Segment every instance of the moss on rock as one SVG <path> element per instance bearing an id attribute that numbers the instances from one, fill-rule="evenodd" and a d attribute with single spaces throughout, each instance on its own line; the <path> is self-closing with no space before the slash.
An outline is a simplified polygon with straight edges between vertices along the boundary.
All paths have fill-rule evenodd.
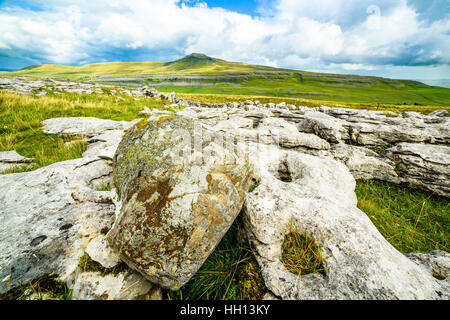
<path id="1" fill-rule="evenodd" d="M 78 265 L 79 268 L 81 272 L 97 272 L 103 277 L 107 275 L 111 274 L 115 276 L 122 272 L 126 271 L 129 267 L 123 262 L 121 262 L 115 266 L 110 268 L 106 268 L 104 267 L 99 263 L 95 261 L 86 253 L 80 258 Z"/>

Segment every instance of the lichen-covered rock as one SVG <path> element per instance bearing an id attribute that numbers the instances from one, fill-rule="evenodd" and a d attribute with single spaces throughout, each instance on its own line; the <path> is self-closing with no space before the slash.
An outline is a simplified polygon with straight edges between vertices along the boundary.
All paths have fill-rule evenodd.
<path id="1" fill-rule="evenodd" d="M 209 130 L 195 120 L 172 114 L 159 114 L 142 121 L 130 129 L 121 142 L 114 158 L 114 183 L 121 201 L 119 216 L 107 237 L 110 244 L 118 250 L 123 261 L 140 272 L 148 279 L 166 288 L 177 289 L 190 279 L 210 254 L 231 225 L 240 210 L 251 179 L 252 168 L 244 157 L 235 155 L 235 146 L 231 143 L 228 148 L 223 146 L 221 136 Z"/>
<path id="2" fill-rule="evenodd" d="M 95 272 L 90 272 L 78 273 L 73 283 L 70 287 L 72 291 L 71 300 L 136 300 L 144 295 L 149 294 L 153 296 L 153 300 L 158 300 L 162 299 L 161 290 L 147 281 L 138 273 L 131 271 L 126 271 L 116 275 L 112 274 L 105 275 L 103 276 Z"/>

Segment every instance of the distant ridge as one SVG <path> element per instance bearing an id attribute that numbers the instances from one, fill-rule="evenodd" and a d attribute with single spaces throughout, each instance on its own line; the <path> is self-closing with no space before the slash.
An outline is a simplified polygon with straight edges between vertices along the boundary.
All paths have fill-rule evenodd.
<path id="1" fill-rule="evenodd" d="M 379 77 L 341 74 L 319 73 L 257 65 L 240 62 L 232 62 L 208 56 L 201 53 L 193 53 L 171 62 L 117 62 L 97 63 L 80 66 L 70 66 L 51 64 L 30 66 L 16 71 L 3 73 L 9 75 L 25 76 L 39 78 L 52 78 L 56 80 L 68 80 L 93 82 L 103 84 L 137 86 L 144 85 L 157 87 L 162 91 L 173 91 L 181 93 L 188 93 L 266 96 L 301 98 L 313 100 L 378 104 L 450 105 L 450 90 L 446 88 L 428 85 L 418 81 L 392 79 Z"/>

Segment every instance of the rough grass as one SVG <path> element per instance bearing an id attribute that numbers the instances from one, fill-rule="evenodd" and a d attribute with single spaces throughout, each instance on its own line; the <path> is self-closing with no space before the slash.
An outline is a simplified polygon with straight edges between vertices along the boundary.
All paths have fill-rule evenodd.
<path id="1" fill-rule="evenodd" d="M 66 283 L 58 280 L 54 277 L 47 276 L 33 281 L 30 281 L 27 285 L 8 292 L 0 296 L 0 300 L 71 300 L 72 294 L 72 290 L 68 290 Z"/>
<path id="2" fill-rule="evenodd" d="M 322 254 L 322 247 L 316 245 L 313 239 L 308 238 L 308 236 L 304 234 L 300 234 L 294 224 L 290 224 L 288 229 L 285 233 L 285 238 L 282 247 L 282 253 L 281 260 L 286 269 L 292 273 L 299 275 L 304 275 L 312 273 L 320 273 L 325 275 L 325 260 Z"/>
<path id="3" fill-rule="evenodd" d="M 450 253 L 450 244 L 449 240 L 450 230 L 450 203 L 448 199 L 420 191 L 389 183 L 378 181 L 358 182 L 356 189 L 358 200 L 358 207 L 367 214 L 383 236 L 398 250 L 403 253 L 418 252 L 428 252 L 434 250 L 444 250 Z"/>
<path id="4" fill-rule="evenodd" d="M 137 102 L 134 98 L 123 95 L 123 100 L 119 100 L 114 96 L 91 94 L 48 94 L 44 96 L 24 95 L 0 91 L 0 151 L 15 150 L 23 156 L 35 159 L 34 164 L 26 169 L 15 169 L 10 172 L 17 172 L 33 170 L 39 167 L 46 166 L 59 161 L 80 158 L 87 147 L 83 140 L 78 140 L 71 144 L 65 145 L 71 138 L 45 134 L 43 132 L 41 122 L 46 119 L 60 117 L 83 117 L 92 116 L 104 119 L 121 120 L 132 120 L 141 117 L 137 114 L 143 110 L 144 106 L 151 108 L 166 109 L 160 100 L 150 99 L 141 99 Z"/>

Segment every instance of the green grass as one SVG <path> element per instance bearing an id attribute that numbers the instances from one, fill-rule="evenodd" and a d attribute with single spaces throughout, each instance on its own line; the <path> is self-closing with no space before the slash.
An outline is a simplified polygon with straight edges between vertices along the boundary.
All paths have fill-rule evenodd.
<path id="1" fill-rule="evenodd" d="M 49 135 L 43 133 L 41 122 L 46 119 L 60 117 L 79 117 L 92 116 L 104 119 L 121 120 L 129 121 L 143 116 L 137 115 L 146 106 L 151 108 L 166 109 L 161 101 L 152 99 L 142 99 L 137 101 L 127 96 L 123 96 L 124 100 L 119 100 L 112 96 L 91 94 L 48 94 L 40 97 L 24 95 L 0 91 L 0 151 L 15 150 L 23 156 L 35 159 L 34 165 L 26 169 L 11 170 L 13 172 L 34 170 L 39 167 L 46 166 L 59 161 L 67 160 L 81 157 L 86 148 L 86 142 L 79 140 L 67 146 L 64 143 L 71 141 L 71 137 L 62 137 L 58 135 Z"/>
<path id="2" fill-rule="evenodd" d="M 396 249 L 404 253 L 415 252 L 428 252 L 434 250 L 444 250 L 450 253 L 449 233 L 450 235 L 450 203 L 448 199 L 430 194 L 429 193 L 379 181 L 358 182 L 356 192 L 358 199 L 358 207 L 367 214 L 380 232 Z"/>
<path id="3" fill-rule="evenodd" d="M 308 235 L 300 234 L 297 229 L 292 223 L 285 233 L 285 238 L 282 247 L 282 252 L 281 261 L 287 270 L 298 275 L 304 275 L 312 273 L 320 273 L 325 275 L 325 260 L 322 254 L 322 246 L 316 246 L 313 240 L 306 236 Z"/>

